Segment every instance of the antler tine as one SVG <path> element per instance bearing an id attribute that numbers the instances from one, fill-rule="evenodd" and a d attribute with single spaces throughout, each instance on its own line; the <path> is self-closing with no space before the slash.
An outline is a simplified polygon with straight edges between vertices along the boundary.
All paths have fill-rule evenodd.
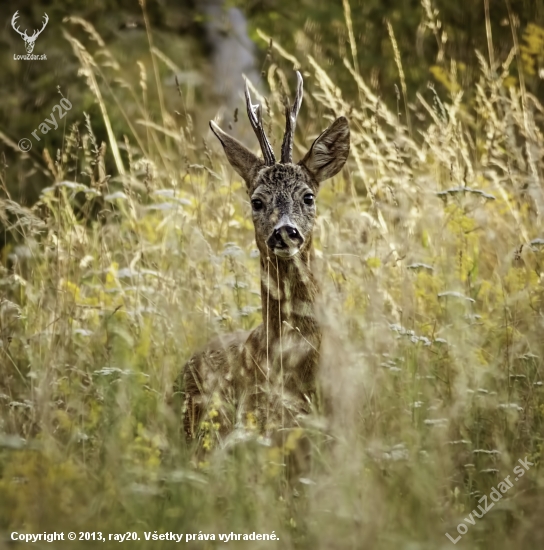
<path id="1" fill-rule="evenodd" d="M 39 30 L 34 30 L 32 36 L 29 38 L 33 39 L 37 39 L 37 38 L 41 33 L 43 31 L 47 24 L 49 19 L 47 14 L 45 12 L 44 14 L 44 21 L 41 29 Z"/>
<path id="2" fill-rule="evenodd" d="M 11 21 L 13 29 L 19 34 L 24 37 L 26 36 L 26 29 L 24 33 L 20 31 L 18 27 L 14 26 L 16 25 L 16 22 L 19 16 L 18 13 L 18 9 L 13 16 Z"/>
<path id="3" fill-rule="evenodd" d="M 259 104 L 253 106 L 251 99 L 247 80 L 246 78 L 245 87 L 245 94 L 248 118 L 253 129 L 259 141 L 266 165 L 271 166 L 277 162 L 272 148 L 263 128 L 262 117 L 262 110 Z"/>
<path id="4" fill-rule="evenodd" d="M 45 19 L 43 23 L 42 28 L 38 31 L 38 35 L 43 31 L 47 24 L 49 19 L 47 13 L 44 13 L 44 19 Z"/>
<path id="5" fill-rule="evenodd" d="M 303 80 L 299 71 L 296 71 L 297 79 L 297 89 L 293 105 L 290 109 L 288 99 L 287 102 L 285 111 L 286 117 L 286 127 L 281 149 L 281 163 L 292 163 L 292 153 L 296 123 L 297 117 L 302 103 L 303 95 Z"/>

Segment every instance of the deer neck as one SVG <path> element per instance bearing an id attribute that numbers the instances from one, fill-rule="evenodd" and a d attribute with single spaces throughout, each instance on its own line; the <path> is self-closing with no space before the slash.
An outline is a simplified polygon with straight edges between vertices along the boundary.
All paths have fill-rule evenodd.
<path id="1" fill-rule="evenodd" d="M 313 339 L 317 332 L 317 325 L 314 312 L 314 305 L 318 289 L 316 280 L 313 274 L 314 253 L 311 243 L 293 259 L 283 260 L 271 254 L 267 256 L 261 254 L 261 290 L 263 323 L 270 339 L 276 339 L 291 331 L 295 331 L 305 338 Z"/>

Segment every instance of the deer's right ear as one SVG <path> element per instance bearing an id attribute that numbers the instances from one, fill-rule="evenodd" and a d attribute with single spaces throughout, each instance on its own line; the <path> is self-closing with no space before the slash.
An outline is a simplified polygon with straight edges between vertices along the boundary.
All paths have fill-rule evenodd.
<path id="1" fill-rule="evenodd" d="M 264 161 L 255 155 L 237 140 L 229 135 L 219 128 L 219 126 L 210 120 L 210 127 L 212 131 L 219 140 L 223 147 L 228 160 L 231 165 L 236 171 L 245 181 L 248 187 L 249 187 L 260 169 L 265 166 Z"/>
<path id="2" fill-rule="evenodd" d="M 305 167 L 312 175 L 318 183 L 330 178 L 337 174 L 343 167 L 347 159 L 350 147 L 350 132 L 347 118 L 341 116 L 315 140 L 308 152 L 299 164 Z"/>

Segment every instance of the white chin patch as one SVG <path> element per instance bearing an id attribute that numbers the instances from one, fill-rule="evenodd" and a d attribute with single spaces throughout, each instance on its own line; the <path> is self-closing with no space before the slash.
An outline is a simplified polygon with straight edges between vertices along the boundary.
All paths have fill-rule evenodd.
<path id="1" fill-rule="evenodd" d="M 287 258 L 295 256 L 299 251 L 300 250 L 297 246 L 292 248 L 284 249 L 274 248 L 274 254 L 279 257 L 283 258 Z"/>

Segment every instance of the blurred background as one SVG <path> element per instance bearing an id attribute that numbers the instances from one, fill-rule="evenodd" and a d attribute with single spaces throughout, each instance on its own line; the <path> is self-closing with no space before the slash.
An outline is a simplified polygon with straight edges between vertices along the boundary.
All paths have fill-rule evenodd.
<path id="1" fill-rule="evenodd" d="M 544 93 L 544 43 L 541 28 L 544 18 L 543 0 L 488 0 L 489 27 L 486 31 L 484 0 L 468 4 L 443 0 L 428 2 L 417 0 L 364 0 L 315 2 L 311 0 L 301 0 L 295 4 L 287 0 L 175 0 L 145 1 L 145 17 L 140 2 L 133 0 L 95 0 L 91 2 L 31 0 L 3 1 L 0 7 L 2 55 L 0 59 L 1 84 L 0 131 L 6 139 L 0 140 L 1 153 L 5 159 L 10 194 L 27 203 L 33 203 L 46 182 L 42 150 L 47 147 L 52 157 L 63 144 L 64 132 L 51 131 L 24 157 L 11 145 L 30 135 L 47 116 L 63 94 L 74 105 L 64 123 L 65 127 L 82 121 L 85 112 L 94 120 L 94 132 L 100 142 L 106 137 L 97 102 L 84 78 L 71 36 L 100 59 L 102 49 L 109 50 L 123 69 L 123 83 L 115 75 L 116 66 L 102 66 L 102 77 L 119 97 L 128 119 L 133 115 L 128 89 L 145 79 L 159 78 L 161 89 L 149 84 L 144 97 L 151 118 L 165 111 L 183 126 L 190 115 L 199 138 L 207 136 L 207 120 L 217 115 L 232 127 L 235 109 L 244 108 L 241 99 L 242 73 L 262 91 L 266 91 L 268 71 L 279 65 L 292 81 L 294 64 L 270 47 L 270 39 L 299 60 L 302 70 L 308 69 L 308 54 L 317 60 L 349 101 L 357 101 L 357 86 L 341 60 L 347 56 L 366 79 L 374 94 L 395 110 L 400 96 L 397 63 L 386 23 L 390 22 L 403 64 L 408 104 L 413 103 L 418 92 L 432 102 L 431 85 L 441 93 L 452 92 L 449 75 L 453 59 L 460 87 L 469 90 L 478 78 L 481 65 L 477 52 L 487 58 L 491 39 L 496 60 L 505 60 L 514 43 L 513 28 L 521 53 L 511 66 L 512 80 L 517 70 L 522 70 L 527 90 L 541 100 Z M 22 38 L 10 24 L 16 10 L 20 14 L 16 25 L 30 34 L 41 26 L 46 12 L 50 21 L 35 42 L 34 54 L 47 54 L 47 61 L 15 61 L 12 55 L 26 53 Z M 118 107 L 109 111 L 118 136 L 129 129 Z M 248 127 L 245 120 L 232 131 L 241 138 Z M 346 5 L 351 22 L 346 26 Z M 349 32 L 354 35 L 353 48 L 349 41 Z M 176 77 L 183 95 L 177 93 Z M 92 33 L 82 21 L 96 29 Z"/>

